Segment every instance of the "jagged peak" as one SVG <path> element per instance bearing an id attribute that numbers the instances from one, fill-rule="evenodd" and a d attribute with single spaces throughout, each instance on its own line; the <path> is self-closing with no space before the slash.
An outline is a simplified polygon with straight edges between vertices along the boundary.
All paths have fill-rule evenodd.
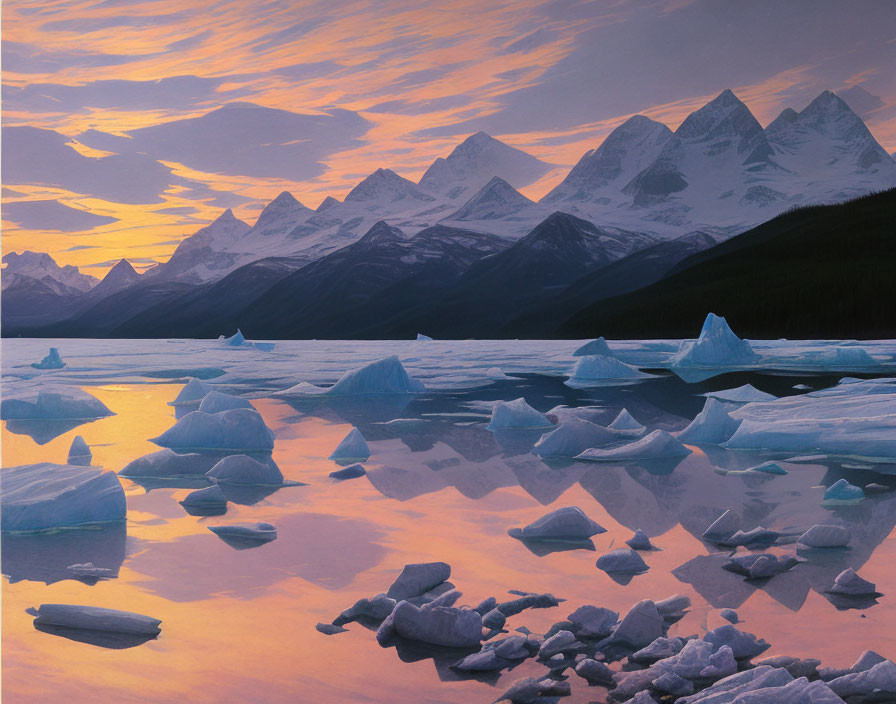
<path id="1" fill-rule="evenodd" d="M 333 197 L 328 195 L 321 202 L 314 211 L 319 213 L 329 209 L 335 206 L 340 204 L 340 201 Z"/>
<path id="2" fill-rule="evenodd" d="M 268 204 L 268 207 L 272 205 L 302 205 L 289 191 L 283 191 L 274 199 Z"/>
<path id="3" fill-rule="evenodd" d="M 858 117 L 845 101 L 830 90 L 825 90 L 820 94 L 800 113 L 800 117 L 811 116 L 814 114 L 835 114 L 844 113 L 854 115 Z"/>
<path id="4" fill-rule="evenodd" d="M 761 129 L 749 109 L 730 89 L 726 89 L 715 98 L 699 109 L 691 113 L 679 127 L 674 134 L 686 138 L 700 137 L 715 129 L 720 125 L 727 122 L 739 122 L 739 133 L 754 127 L 753 123 Z M 742 123 L 731 119 L 736 115 L 746 118 Z"/>
<path id="5" fill-rule="evenodd" d="M 116 281 L 114 282 L 134 280 L 141 275 L 137 272 L 126 258 L 121 258 L 115 265 L 110 268 L 101 281 Z"/>
<path id="6" fill-rule="evenodd" d="M 379 220 L 358 240 L 358 244 L 370 244 L 386 240 L 405 239 L 405 234 L 400 228 L 390 225 L 384 220 Z"/>

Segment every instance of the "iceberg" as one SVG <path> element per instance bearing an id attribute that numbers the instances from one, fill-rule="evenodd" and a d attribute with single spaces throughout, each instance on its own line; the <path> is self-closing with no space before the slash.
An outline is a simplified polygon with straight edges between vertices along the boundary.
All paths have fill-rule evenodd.
<path id="1" fill-rule="evenodd" d="M 492 410 L 491 420 L 486 429 L 498 430 L 522 428 L 527 429 L 548 427 L 552 425 L 546 416 L 527 404 L 524 398 L 518 398 L 512 401 L 500 401 L 495 404 Z"/>
<path id="2" fill-rule="evenodd" d="M 704 393 L 702 395 L 708 398 L 735 404 L 743 404 L 755 402 L 769 401 L 776 400 L 776 396 L 761 391 L 757 389 L 750 384 L 746 384 L 736 388 Z"/>
<path id="3" fill-rule="evenodd" d="M 883 702 L 896 700 L 896 665 L 891 661 L 884 659 L 868 669 L 850 673 L 834 679 L 828 683 L 828 687 L 837 695 L 847 701 Z"/>
<path id="4" fill-rule="evenodd" d="M 348 479 L 358 478 L 366 474 L 365 468 L 360 464 L 353 464 L 349 466 L 329 473 L 329 477 L 340 481 Z"/>
<path id="5" fill-rule="evenodd" d="M 643 600 L 635 605 L 625 616 L 610 638 L 612 643 L 626 646 L 630 649 L 636 651 L 648 646 L 657 639 L 664 636 L 664 620 L 657 609 L 655 603 L 650 600 Z"/>
<path id="6" fill-rule="evenodd" d="M 393 355 L 344 373 L 332 387 L 326 388 L 303 382 L 283 391 L 278 392 L 274 395 L 287 396 L 321 396 L 334 397 L 367 395 L 416 394 L 426 391 L 423 384 L 409 377 L 398 357 Z"/>
<path id="7" fill-rule="evenodd" d="M 860 577 L 851 567 L 842 572 L 836 577 L 833 585 L 827 591 L 832 594 L 836 594 L 848 596 L 877 596 L 881 595 L 876 591 L 876 585 Z"/>
<path id="8" fill-rule="evenodd" d="M 610 573 L 624 573 L 626 574 L 646 572 L 649 568 L 640 555 L 634 550 L 626 548 L 620 548 L 612 551 L 601 556 L 596 562 L 596 566 L 603 571 Z"/>
<path id="9" fill-rule="evenodd" d="M 757 357 L 748 342 L 737 337 L 728 325 L 726 319 L 709 312 L 697 340 L 682 342 L 677 353 L 672 356 L 671 363 L 673 367 L 724 367 L 751 365 Z"/>
<path id="10" fill-rule="evenodd" d="M 82 436 L 78 435 L 73 440 L 69 450 L 67 462 L 68 465 L 86 466 L 90 466 L 92 459 L 92 452 Z"/>
<path id="11" fill-rule="evenodd" d="M 135 613 L 99 607 L 61 604 L 43 604 L 36 610 L 32 610 L 36 617 L 34 621 L 35 625 L 42 625 L 140 635 L 156 635 L 160 633 L 161 620 Z"/>
<path id="12" fill-rule="evenodd" d="M 0 406 L 0 420 L 91 420 L 114 415 L 103 403 L 93 396 L 75 387 L 44 387 L 43 389 L 23 392 L 16 394 L 5 394 Z"/>
<path id="13" fill-rule="evenodd" d="M 840 479 L 832 485 L 825 491 L 824 498 L 825 501 L 852 501 L 864 499 L 864 493 L 862 488 L 851 484 L 845 479 Z"/>
<path id="14" fill-rule="evenodd" d="M 584 679 L 590 684 L 600 684 L 609 685 L 614 682 L 612 670 L 601 662 L 592 658 L 585 658 L 576 664 L 574 668 L 575 673 Z"/>
<path id="15" fill-rule="evenodd" d="M 573 458 L 588 449 L 607 445 L 619 442 L 619 436 L 606 428 L 586 420 L 570 417 L 559 424 L 557 428 L 543 435 L 532 449 L 532 453 L 545 458 Z"/>
<path id="16" fill-rule="evenodd" d="M 126 517 L 126 504 L 125 495 L 117 475 L 97 468 L 46 463 L 39 463 L 3 469 L 0 487 L 0 529 L 5 532 L 33 532 L 93 524 L 124 521 Z"/>
<path id="17" fill-rule="evenodd" d="M 580 357 L 597 355 L 610 357 L 614 356 L 603 336 L 602 336 L 583 345 L 573 352 L 573 356 Z"/>
<path id="18" fill-rule="evenodd" d="M 608 427 L 611 429 L 619 431 L 632 431 L 641 432 L 646 431 L 646 426 L 639 423 L 624 407 Z"/>
<path id="19" fill-rule="evenodd" d="M 246 344 L 246 340 L 240 329 L 237 329 L 236 333 L 230 337 L 224 338 L 221 340 L 225 345 L 232 346 L 240 346 Z"/>
<path id="20" fill-rule="evenodd" d="M 386 592 L 386 596 L 397 601 L 405 600 L 420 596 L 447 581 L 451 573 L 451 568 L 447 563 L 441 562 L 417 563 L 405 565 L 400 574 Z"/>
<path id="21" fill-rule="evenodd" d="M 651 542 L 649 537 L 641 529 L 637 529 L 634 534 L 634 536 L 625 542 L 632 550 L 647 551 L 656 549 Z"/>
<path id="22" fill-rule="evenodd" d="M 63 369 L 67 364 L 61 359 L 58 349 L 54 347 L 51 347 L 48 354 L 38 363 L 32 363 L 31 366 L 36 369 L 46 370 Z"/>
<path id="23" fill-rule="evenodd" d="M 382 645 L 388 645 L 394 636 L 438 646 L 462 648 L 479 646 L 482 636 L 482 618 L 479 613 L 471 609 L 438 605 L 434 602 L 419 607 L 407 601 L 399 601 L 391 613 L 381 624 L 376 635 L 378 642 Z"/>
<path id="24" fill-rule="evenodd" d="M 703 409 L 685 429 L 678 433 L 677 437 L 680 442 L 691 444 L 720 444 L 726 441 L 735 433 L 741 422 L 730 417 L 723 403 L 714 398 L 707 398 Z"/>
<path id="25" fill-rule="evenodd" d="M 638 460 L 683 458 L 692 452 L 670 434 L 665 431 L 657 429 L 640 440 L 616 448 L 608 449 L 589 449 L 578 455 L 576 459 L 600 462 L 616 462 Z"/>
<path id="26" fill-rule="evenodd" d="M 120 477 L 133 478 L 168 478 L 186 476 L 200 476 L 208 472 L 217 461 L 219 456 L 194 453 L 181 454 L 169 449 L 164 449 L 133 460 L 117 473 Z"/>
<path id="27" fill-rule="evenodd" d="M 215 508 L 226 507 L 227 499 L 219 486 L 215 485 L 191 492 L 179 503 L 186 508 L 190 507 L 199 508 Z"/>
<path id="28" fill-rule="evenodd" d="M 215 389 L 215 387 L 197 378 L 191 378 L 183 387 L 176 398 L 167 404 L 173 406 L 187 406 L 197 404 L 209 393 Z"/>
<path id="29" fill-rule="evenodd" d="M 846 547 L 850 539 L 850 534 L 848 530 L 842 526 L 832 525 L 813 525 L 811 528 L 798 538 L 798 544 L 813 548 L 829 548 Z"/>
<path id="30" fill-rule="evenodd" d="M 210 480 L 219 484 L 225 484 L 279 486 L 283 484 L 283 475 L 275 463 L 270 459 L 264 463 L 245 455 L 229 455 L 215 464 L 205 475 Z"/>
<path id="31" fill-rule="evenodd" d="M 880 362 L 869 355 L 865 349 L 860 347 L 837 346 L 823 351 L 819 355 L 814 355 L 810 358 L 813 363 L 821 366 L 841 368 L 852 370 L 878 366 Z"/>
<path id="32" fill-rule="evenodd" d="M 209 526 L 209 530 L 223 539 L 235 539 L 248 540 L 262 542 L 269 542 L 277 539 L 277 530 L 275 526 L 266 522 L 258 522 L 254 523 L 242 523 L 220 526 Z"/>
<path id="33" fill-rule="evenodd" d="M 269 452 L 274 448 L 274 434 L 265 424 L 261 416 L 257 411 L 248 409 L 234 409 L 211 414 L 196 410 L 182 417 L 175 425 L 160 436 L 151 439 L 155 444 L 175 450 L 203 450 Z"/>
<path id="34" fill-rule="evenodd" d="M 417 333 L 416 337 L 416 341 L 433 341 L 433 338 L 428 336 L 421 333 Z"/>
<path id="35" fill-rule="evenodd" d="M 577 388 L 599 385 L 603 382 L 625 381 L 650 378 L 654 376 L 640 371 L 635 367 L 624 363 L 614 357 L 603 355 L 582 356 L 574 366 L 571 377 L 565 383 L 568 387 Z"/>
<path id="36" fill-rule="evenodd" d="M 523 528 L 513 528 L 508 531 L 508 535 L 517 539 L 536 540 L 556 540 L 561 541 L 586 540 L 594 535 L 606 532 L 606 529 L 586 516 L 579 507 L 565 507 L 553 511 Z"/>
<path id="37" fill-rule="evenodd" d="M 584 605 L 577 609 L 567 617 L 572 626 L 571 627 L 577 638 L 603 638 L 611 634 L 619 619 L 619 614 L 612 610 L 591 605 Z"/>
<path id="38" fill-rule="evenodd" d="M 328 459 L 344 462 L 366 461 L 370 456 L 370 451 L 366 441 L 358 428 L 353 427 L 346 437 L 342 440 Z"/>
<path id="39" fill-rule="evenodd" d="M 199 405 L 198 410 L 206 413 L 217 413 L 223 411 L 242 408 L 255 410 L 252 404 L 246 399 L 212 390 L 203 397 Z"/>

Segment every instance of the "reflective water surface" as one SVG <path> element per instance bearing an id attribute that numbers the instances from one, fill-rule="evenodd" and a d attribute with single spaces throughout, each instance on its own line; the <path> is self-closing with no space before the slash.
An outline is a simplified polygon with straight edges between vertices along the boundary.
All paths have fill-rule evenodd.
<path id="1" fill-rule="evenodd" d="M 542 632 L 584 603 L 625 611 L 638 600 L 688 594 L 694 607 L 670 632 L 684 636 L 721 625 L 720 608 L 737 608 L 745 629 L 770 641 L 773 654 L 821 658 L 826 665 L 849 666 L 865 648 L 896 658 L 896 603 L 891 596 L 896 556 L 896 492 L 876 494 L 855 505 L 822 506 L 824 488 L 844 476 L 857 485 L 875 482 L 896 488 L 893 466 L 826 463 L 782 463 L 789 475 L 766 477 L 724 473 L 764 462 L 764 455 L 699 449 L 679 463 L 651 466 L 545 462 L 528 451 L 541 433 L 486 431 L 489 401 L 521 397 L 542 412 L 559 404 L 601 406 L 608 423 L 623 406 L 650 428 L 680 429 L 703 408 L 702 392 L 747 383 L 774 394 L 797 393 L 795 383 L 819 387 L 835 383 L 839 375 L 802 377 L 743 373 L 689 385 L 671 374 L 628 386 L 575 390 L 562 385 L 563 377 L 523 374 L 468 390 L 447 389 L 404 400 L 289 404 L 248 385 L 231 389 L 246 395 L 277 435 L 273 456 L 286 478 L 306 485 L 231 496 L 224 516 L 191 517 L 178 502 L 203 482 L 141 484 L 122 478 L 128 501 L 128 525 L 44 535 L 4 536 L 2 549 L 3 701 L 132 702 L 491 702 L 516 679 L 546 671 L 531 660 L 499 677 L 465 681 L 448 668 L 457 656 L 381 648 L 369 629 L 350 623 L 349 632 L 327 637 L 314 629 L 359 599 L 385 590 L 405 563 L 442 560 L 452 565 L 451 581 L 465 594 L 461 603 L 474 605 L 490 594 L 504 600 L 509 590 L 550 592 L 567 600 L 559 608 L 527 611 L 509 619 L 508 626 Z M 176 422 L 172 401 L 184 377 L 80 385 L 117 414 L 73 428 L 2 428 L 3 467 L 42 461 L 64 462 L 73 437 L 80 433 L 92 448 L 95 465 L 114 470 L 159 448 L 148 441 Z M 852 532 L 851 548 L 819 555 L 761 584 L 720 569 L 728 555 L 701 541 L 702 531 L 726 508 L 741 515 L 746 526 L 762 525 L 795 537 L 815 523 L 841 523 Z M 77 633 L 37 630 L 25 609 L 43 603 L 87 604 L 140 612 L 163 620 L 161 636 L 145 642 L 80 640 Z M 579 506 L 608 531 L 593 538 L 594 548 L 549 552 L 508 537 L 507 528 L 522 526 L 560 506 Z M 595 567 L 595 557 L 624 543 L 640 527 L 661 550 L 643 554 L 651 569 L 622 585 Z M 326 459 L 353 424 L 361 429 L 373 452 L 364 477 L 338 482 L 327 477 L 338 466 Z M 886 595 L 864 608 L 844 608 L 824 594 L 836 575 L 850 565 Z M 278 539 L 249 549 L 236 549 L 206 527 L 243 521 L 266 521 L 278 526 Z M 66 566 L 86 562 L 113 570 L 110 580 L 74 579 Z M 606 692 L 572 676 L 572 702 L 605 701 Z M 771 552 L 793 553 L 793 546 L 779 546 Z"/>

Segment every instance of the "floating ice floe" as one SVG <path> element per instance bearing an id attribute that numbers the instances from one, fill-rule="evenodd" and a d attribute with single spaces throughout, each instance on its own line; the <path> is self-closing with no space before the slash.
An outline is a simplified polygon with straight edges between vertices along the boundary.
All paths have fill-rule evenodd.
<path id="1" fill-rule="evenodd" d="M 679 441 L 690 444 L 720 444 L 728 440 L 738 428 L 741 422 L 730 417 L 724 404 L 714 398 L 707 398 L 702 410 L 686 428 L 677 435 Z"/>
<path id="2" fill-rule="evenodd" d="M 48 354 L 38 363 L 32 363 L 31 366 L 36 369 L 45 370 L 63 369 L 67 364 L 62 360 L 57 348 L 51 347 Z"/>
<path id="3" fill-rule="evenodd" d="M 720 611 L 720 617 L 733 624 L 737 624 L 739 621 L 739 614 L 733 609 L 727 608 Z"/>
<path id="4" fill-rule="evenodd" d="M 50 530 L 92 524 L 124 521 L 126 516 L 126 504 L 124 492 L 116 474 L 95 468 L 44 463 L 2 469 L 0 488 L 0 523 L 3 531 L 28 532 Z"/>
<path id="5" fill-rule="evenodd" d="M 601 556 L 596 562 L 596 566 L 603 571 L 610 573 L 622 573 L 626 574 L 641 573 L 647 571 L 649 568 L 640 555 L 635 551 L 627 548 L 620 548 L 612 551 Z"/>
<path id="6" fill-rule="evenodd" d="M 750 384 L 746 384 L 736 388 L 704 393 L 703 396 L 732 404 L 744 404 L 756 402 L 775 400 L 777 397 L 757 389 Z"/>
<path id="7" fill-rule="evenodd" d="M 500 401 L 493 405 L 491 419 L 486 429 L 493 430 L 520 429 L 533 429 L 549 427 L 552 425 L 546 416 L 528 405 L 523 397 L 510 401 Z"/>
<path id="8" fill-rule="evenodd" d="M 433 341 L 433 338 L 428 336 L 421 333 L 417 333 L 416 337 L 416 341 Z"/>
<path id="9" fill-rule="evenodd" d="M 639 440 L 613 449 L 589 449 L 578 455 L 576 459 L 600 462 L 619 462 L 639 460 L 666 459 L 682 458 L 692 453 L 689 449 L 666 431 L 658 429 Z"/>
<path id="10" fill-rule="evenodd" d="M 215 387 L 197 378 L 191 378 L 184 386 L 173 401 L 169 402 L 168 405 L 175 406 L 185 406 L 198 405 L 206 395 L 215 390 Z"/>
<path id="11" fill-rule="evenodd" d="M 614 356 L 607 343 L 604 337 L 602 336 L 583 345 L 573 352 L 573 356 L 579 357 L 599 355 L 610 357 Z"/>
<path id="12" fill-rule="evenodd" d="M 198 453 L 191 453 L 181 454 L 167 448 L 133 460 L 118 472 L 119 476 L 130 478 L 170 478 L 186 476 L 197 476 L 204 475 L 217 461 L 217 457 Z"/>
<path id="13" fill-rule="evenodd" d="M 358 478 L 366 474 L 365 468 L 360 464 L 353 464 L 349 466 L 329 473 L 329 477 L 340 481 L 349 479 Z"/>
<path id="14" fill-rule="evenodd" d="M 266 522 L 257 522 L 255 523 L 243 523 L 220 526 L 209 526 L 209 530 L 222 538 L 249 540 L 261 542 L 269 542 L 277 539 L 277 530 L 275 526 Z"/>
<path id="15" fill-rule="evenodd" d="M 545 458 L 573 458 L 588 449 L 599 447 L 620 442 L 620 436 L 604 427 L 591 422 L 574 417 L 570 417 L 563 421 L 552 431 L 542 436 L 532 449 L 532 453 Z"/>
<path id="16" fill-rule="evenodd" d="M 839 574 L 835 579 L 834 583 L 827 591 L 832 594 L 848 596 L 880 596 L 876 589 L 876 585 L 860 577 L 852 568 L 848 568 Z"/>
<path id="17" fill-rule="evenodd" d="M 330 456 L 329 459 L 341 462 L 347 462 L 366 461 L 370 456 L 370 450 L 368 445 L 361 432 L 358 428 L 353 428 L 339 444 Z"/>
<path id="18" fill-rule="evenodd" d="M 82 437 L 78 434 L 73 440 L 69 450 L 67 464 L 81 466 L 90 466 L 92 459 L 92 453 L 89 447 Z"/>
<path id="19" fill-rule="evenodd" d="M 204 475 L 215 483 L 260 486 L 281 486 L 284 480 L 281 472 L 271 458 L 264 463 L 245 455 L 229 455 L 218 462 Z"/>
<path id="20" fill-rule="evenodd" d="M 649 378 L 654 376 L 643 372 L 633 366 L 624 363 L 614 357 L 603 355 L 590 355 L 581 357 L 574 366 L 571 377 L 564 383 L 573 388 L 583 388 L 591 386 L 599 386 L 608 383 L 630 381 Z"/>
<path id="21" fill-rule="evenodd" d="M 61 604 L 42 604 L 38 609 L 30 611 L 36 616 L 34 623 L 38 625 L 54 626 L 87 630 L 102 631 L 140 635 L 156 635 L 160 633 L 161 620 L 135 613 L 99 607 Z"/>
<path id="22" fill-rule="evenodd" d="M 649 537 L 641 529 L 637 529 L 634 534 L 629 540 L 625 541 L 630 548 L 634 550 L 645 551 L 654 550 L 655 548 L 651 542 Z"/>
<path id="23" fill-rule="evenodd" d="M 199 411 L 207 413 L 214 413 L 241 408 L 250 409 L 254 410 L 254 408 L 248 400 L 235 396 L 212 390 L 202 398 L 198 408 Z"/>
<path id="24" fill-rule="evenodd" d="M 508 535 L 517 539 L 530 540 L 561 541 L 586 540 L 594 535 L 606 532 L 606 529 L 586 516 L 579 507 L 564 507 L 553 511 L 523 528 L 513 528 L 508 530 Z"/>
<path id="25" fill-rule="evenodd" d="M 114 415 L 112 411 L 96 398 L 76 387 L 59 386 L 9 394 L 5 394 L 0 406 L 0 419 L 7 420 L 91 420 Z"/>
<path id="26" fill-rule="evenodd" d="M 410 378 L 397 356 L 393 355 L 347 372 L 331 387 L 321 387 L 304 382 L 274 394 L 278 396 L 295 397 L 309 396 L 314 397 L 322 396 L 331 397 L 402 394 L 406 395 L 422 393 L 425 389 L 422 383 Z"/>
<path id="27" fill-rule="evenodd" d="M 226 507 L 227 499 L 221 489 L 217 484 L 190 492 L 180 503 L 186 508 L 219 508 Z"/>
<path id="28" fill-rule="evenodd" d="M 629 413 L 627 409 L 623 408 L 612 422 L 608 426 L 611 430 L 623 431 L 642 432 L 646 431 L 646 426 L 640 423 Z"/>
<path id="29" fill-rule="evenodd" d="M 863 347 L 843 346 L 837 346 L 811 355 L 807 356 L 806 361 L 815 365 L 833 368 L 839 368 L 852 370 L 879 366 L 880 362 L 869 355 Z"/>
<path id="30" fill-rule="evenodd" d="M 836 525 L 813 525 L 811 528 L 798 538 L 797 544 L 812 548 L 829 548 L 846 547 L 850 539 L 850 533 L 846 528 Z"/>
<path id="31" fill-rule="evenodd" d="M 832 485 L 825 491 L 824 498 L 825 501 L 854 501 L 864 499 L 864 493 L 862 488 L 851 484 L 845 479 L 840 479 Z"/>
<path id="32" fill-rule="evenodd" d="M 391 613 L 382 623 L 377 631 L 377 640 L 382 645 L 388 645 L 396 635 L 409 640 L 440 646 L 461 648 L 479 646 L 482 636 L 482 618 L 479 613 L 471 609 L 442 605 L 437 600 L 419 607 L 407 601 L 399 601 Z"/>
<path id="33" fill-rule="evenodd" d="M 150 439 L 155 444 L 175 450 L 205 450 L 263 452 L 272 451 L 274 444 L 274 434 L 265 424 L 260 414 L 251 409 L 235 409 L 214 413 L 207 413 L 197 410 L 182 417 L 174 426 L 158 437 Z"/>
<path id="34" fill-rule="evenodd" d="M 749 365 L 756 361 L 757 356 L 747 341 L 741 339 L 734 334 L 723 317 L 708 313 L 697 341 L 682 341 L 679 349 L 670 360 L 673 367 L 735 367 Z"/>

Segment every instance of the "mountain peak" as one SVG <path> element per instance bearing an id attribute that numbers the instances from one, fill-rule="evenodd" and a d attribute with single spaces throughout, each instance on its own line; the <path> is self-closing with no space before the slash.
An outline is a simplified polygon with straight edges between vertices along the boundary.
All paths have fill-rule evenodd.
<path id="1" fill-rule="evenodd" d="M 295 224 L 302 216 L 310 214 L 311 210 L 298 201 L 289 191 L 283 191 L 273 200 L 265 206 L 255 223 L 254 230 L 265 230 L 264 234 L 273 234 L 282 230 L 286 227 Z"/>
<path id="2" fill-rule="evenodd" d="M 358 241 L 356 245 L 377 245 L 388 241 L 405 240 L 405 235 L 403 231 L 397 227 L 391 226 L 384 220 L 377 221 Z"/>
<path id="3" fill-rule="evenodd" d="M 287 191 L 283 191 L 273 200 L 268 205 L 290 205 L 292 206 L 301 204 L 291 193 Z"/>
<path id="4" fill-rule="evenodd" d="M 112 267 L 109 270 L 97 286 L 95 290 L 107 293 L 126 287 L 138 279 L 140 275 L 133 267 L 126 258 L 122 258 Z"/>
<path id="5" fill-rule="evenodd" d="M 688 116 L 674 134 L 685 139 L 704 137 L 710 138 L 722 128 L 729 128 L 740 133 L 751 131 L 757 127 L 761 128 L 746 106 L 730 89 L 726 89 L 715 98 Z"/>
<path id="6" fill-rule="evenodd" d="M 333 197 L 328 195 L 321 202 L 315 210 L 315 212 L 320 213 L 330 209 L 335 206 L 340 204 L 340 201 Z"/>
<path id="7" fill-rule="evenodd" d="M 212 224 L 232 222 L 238 220 L 233 213 L 232 209 L 228 208 L 220 215 L 214 220 Z"/>
<path id="8" fill-rule="evenodd" d="M 433 197 L 419 190 L 417 185 L 387 168 L 378 168 L 353 188 L 345 198 L 345 203 L 374 201 L 383 204 L 406 200 L 431 201 Z"/>
<path id="9" fill-rule="evenodd" d="M 450 220 L 475 220 L 496 219 L 512 215 L 529 206 L 534 205 L 532 201 L 521 194 L 502 178 L 495 176 L 454 214 L 445 219 Z"/>

